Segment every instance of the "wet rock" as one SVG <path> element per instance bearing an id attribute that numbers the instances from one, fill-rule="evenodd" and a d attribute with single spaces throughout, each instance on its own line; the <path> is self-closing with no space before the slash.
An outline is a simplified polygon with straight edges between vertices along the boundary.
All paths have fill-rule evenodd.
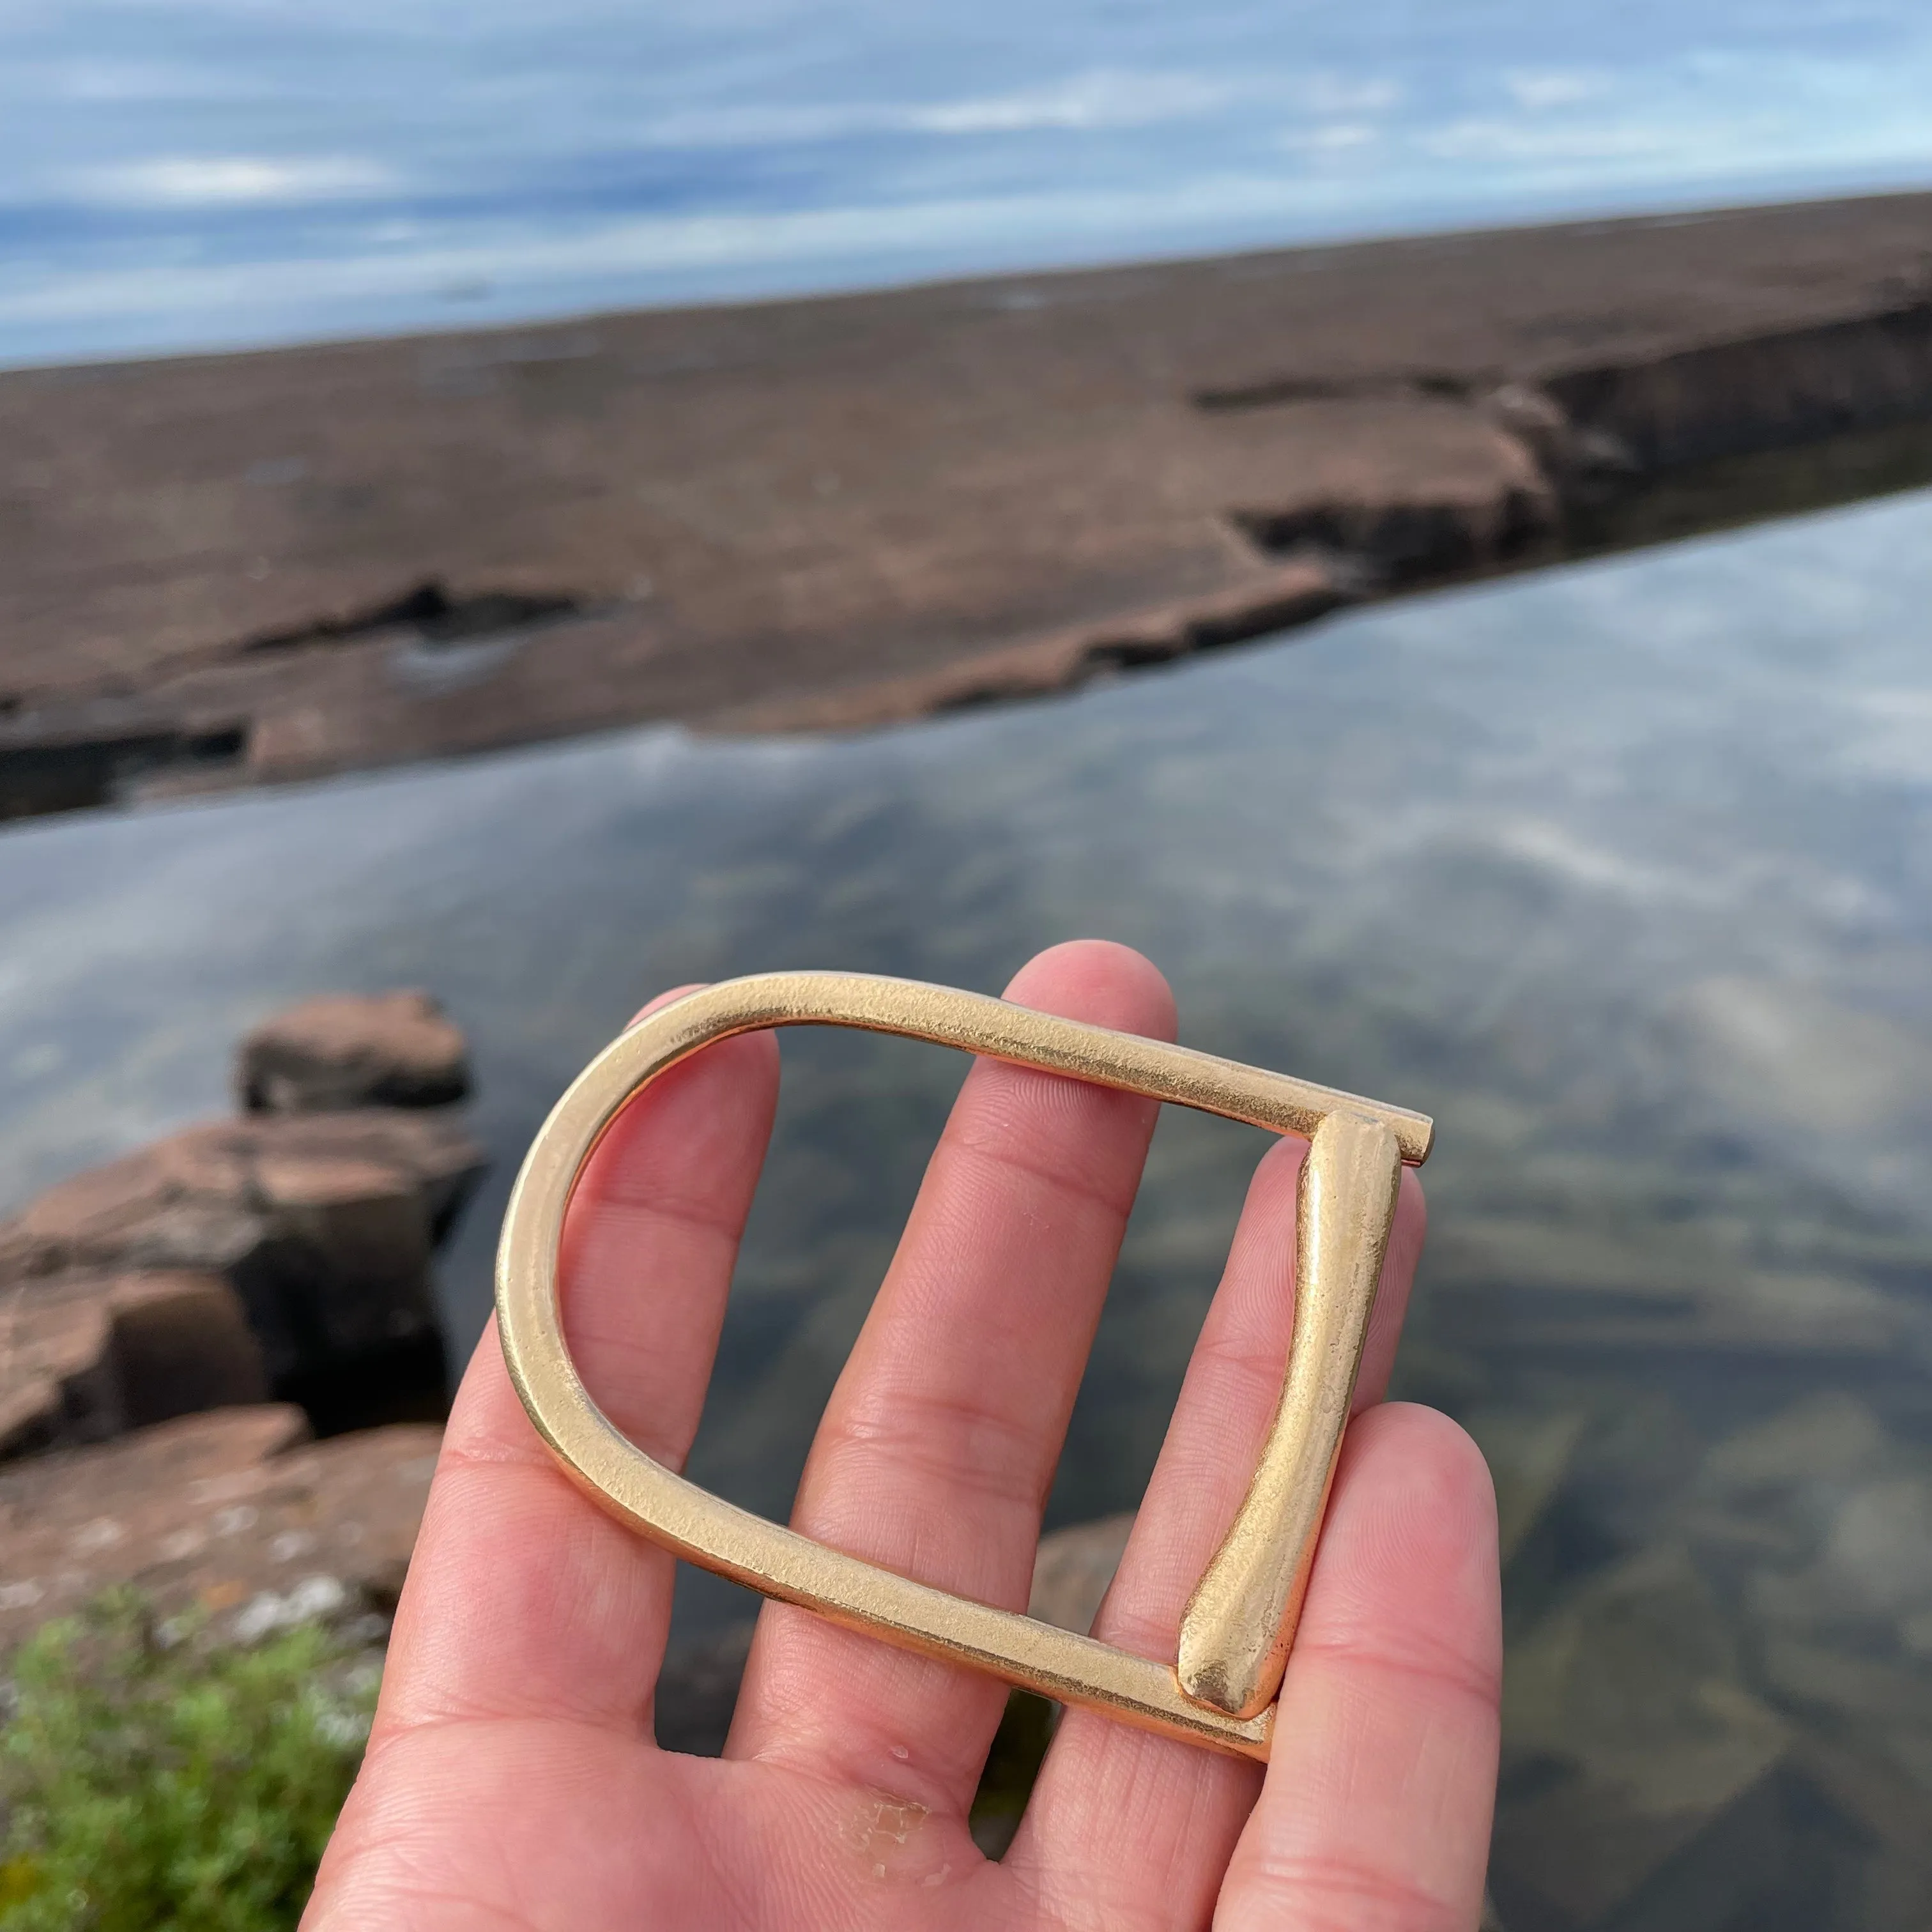
<path id="1" fill-rule="evenodd" d="M 1892 1451 L 1886 1426 L 1868 1404 L 1844 1390 L 1829 1389 L 1802 1399 L 1760 1424 L 1738 1431 L 1717 1445 L 1706 1460 L 1702 1480 L 1736 1493 L 1751 1494 L 1816 1477 L 1856 1476 L 1880 1466 Z"/>
<path id="2" fill-rule="evenodd" d="M 1135 1520 L 1133 1513 L 1125 1513 L 1052 1532 L 1042 1538 L 1036 1556 L 1028 1612 L 1036 1619 L 1082 1634 L 1088 1634 L 1120 1562 Z"/>
<path id="3" fill-rule="evenodd" d="M 1708 1913 L 1697 1924 L 1743 1923 L 1767 1886 L 1765 1861 L 1738 1856 L 1739 1846 L 1760 1843 L 1786 1801 L 1780 1778 L 1791 1739 L 1790 1728 L 1746 1688 L 1730 1624 L 1685 1552 L 1667 1547 L 1648 1552 L 1591 1580 L 1516 1646 L 1508 1660 L 1504 1702 L 1506 1752 L 1490 1876 L 1502 1917 L 1511 1925 L 1568 1928 L 1658 1922 L 1636 1906 L 1646 1890 L 1659 1885 L 1672 1897 L 1695 1896 Z"/>
<path id="4" fill-rule="evenodd" d="M 1889 1431 L 1869 1402 L 1840 1390 L 1810 1394 L 1694 1452 L 1665 1403 L 1621 1403 L 1588 1423 L 1504 1577 L 1512 1634 L 1492 1884 L 1504 1922 L 1519 1932 L 1663 1932 L 1856 1924 L 1874 1932 L 1916 1932 L 1932 1919 L 1932 1852 L 1923 1832 L 1932 1799 L 1932 1657 L 1916 1641 L 1932 1590 L 1932 1465 L 1916 1442 Z M 1545 1420 L 1532 1410 L 1470 1417 L 1492 1457 L 1528 1469 Z"/>
<path id="5" fill-rule="evenodd" d="M 1630 1397 L 1597 1414 L 1572 1450 L 1559 1494 L 1547 1507 L 1549 1514 L 1567 1519 L 1558 1526 L 1574 1562 L 1604 1562 L 1653 1544 L 1663 1532 L 1706 1447 L 1684 1403 L 1660 1391 Z"/>
<path id="6" fill-rule="evenodd" d="M 1463 1425 L 1476 1441 L 1490 1469 L 1497 1494 L 1500 1561 L 1507 1568 L 1543 1520 L 1570 1470 L 1588 1418 L 1576 1410 L 1543 1414 L 1480 1408 L 1463 1417 Z"/>
<path id="7" fill-rule="evenodd" d="M 1843 1391 L 1828 1391 L 1800 1402 L 1718 1444 L 1704 1461 L 1680 1518 L 1709 1573 L 1724 1578 L 1757 1635 L 1767 1682 L 1800 1702 L 1820 1703 L 1820 1687 L 1836 1682 L 1842 1694 L 1822 1696 L 1822 1703 L 1903 1722 L 1915 1708 L 1931 1728 L 1920 1626 L 1932 1601 L 1932 1461 L 1922 1448 L 1892 1436 L 1869 1406 Z"/>
<path id="8" fill-rule="evenodd" d="M 305 1620 L 386 1617 L 393 1606 L 416 1534 L 440 1437 L 436 1427 L 402 1424 L 311 1444 L 299 1409 L 274 1406 L 224 1410 L 167 1422 L 102 1446 L 35 1457 L 0 1468 L 0 1652 L 10 1650 L 44 1621 L 76 1609 L 108 1586 L 136 1586 L 165 1618 L 189 1615 L 208 1619 L 218 1635 L 245 1642 Z"/>
<path id="9" fill-rule="evenodd" d="M 1709 1573 L 1721 1579 L 1750 1636 L 1757 1688 L 1801 1732 L 1797 1760 L 1813 1810 L 1839 1822 L 1827 1862 L 1859 1924 L 1918 1928 L 1932 1918 L 1932 1852 L 1923 1826 L 1932 1810 L 1932 1648 L 1921 1642 L 1922 1623 L 1932 1601 L 1932 1460 L 1918 1442 L 1889 1432 L 1868 1403 L 1840 1390 L 1807 1397 L 1715 1447 L 1698 1473 L 1684 1517 Z"/>
<path id="10" fill-rule="evenodd" d="M 236 1085 L 238 1104 L 246 1113 L 311 1113 L 374 1106 L 434 1107 L 462 1100 L 471 1088 L 466 1046 L 462 1031 L 424 992 L 404 991 L 374 996 L 328 995 L 308 1000 L 266 1021 L 245 1038 L 238 1056 Z"/>
<path id="11" fill-rule="evenodd" d="M 1847 1730 L 1870 1743 L 1886 1730 L 1898 1727 L 1932 1739 L 1932 1669 L 1915 1660 L 1857 1654 L 1844 1648 L 1786 1635 L 1772 1635 L 1765 1642 L 1762 1666 L 1767 1681 L 1788 1705 L 1846 1720 Z"/>
<path id="12" fill-rule="evenodd" d="M 355 1412 L 324 1414 L 392 1369 L 440 1384 L 441 1342 L 429 1271 L 432 1250 L 449 1229 L 485 1163 L 481 1149 L 451 1124 L 432 1116 L 385 1108 L 308 1115 L 262 1115 L 187 1130 L 50 1190 L 0 1228 L 0 1284 L 16 1284 L 64 1274 L 185 1270 L 222 1275 L 238 1294 L 278 1392 L 298 1396 L 325 1427 L 361 1419 Z"/>
<path id="13" fill-rule="evenodd" d="M 1579 1409 L 1510 1408 L 1482 1404 L 1464 1410 L 1460 1418 L 1480 1448 L 1491 1472 L 1497 1499 L 1500 1559 L 1504 1574 L 1506 1641 L 1546 1614 L 1571 1581 L 1581 1542 L 1586 1554 L 1600 1560 L 1607 1552 L 1588 1549 L 1600 1530 L 1593 1520 L 1580 1538 L 1570 1491 L 1580 1474 L 1579 1453 L 1590 1427 L 1588 1414 Z"/>
<path id="14" fill-rule="evenodd" d="M 1815 1810 L 1840 1825 L 1840 1841 L 1833 1850 L 1842 1874 L 1835 1888 L 1838 1895 L 1814 1920 L 1818 1925 L 1856 1924 L 1870 1932 L 1922 1932 L 1932 1921 L 1932 1845 L 1924 1825 L 1932 1810 L 1932 1753 L 1928 1753 L 1914 1775 L 1901 1779 L 1899 1765 L 1864 1750 L 1807 1738 L 1799 1748 L 1809 1793 Z M 1918 1733 L 1922 1752 L 1926 1735 Z"/>
<path id="15" fill-rule="evenodd" d="M 101 1440 L 183 1414 L 266 1400 L 267 1367 L 238 1294 L 224 1277 L 206 1273 L 174 1272 L 106 1276 L 84 1275 L 32 1280 L 0 1292 L 0 1457 Z"/>
<path id="16" fill-rule="evenodd" d="M 658 1742 L 664 1750 L 700 1756 L 721 1756 L 727 1738 L 756 1623 L 748 1617 L 702 1638 L 682 1641 L 670 1647 L 660 1676 L 654 1704 L 654 1731 Z"/>
<path id="17" fill-rule="evenodd" d="M 1753 1606 L 1762 1618 L 1774 1624 L 1876 1621 L 1895 1626 L 1932 1603 L 1932 1474 L 1900 1470 L 1856 1486 L 1834 1513 L 1813 1562 L 1793 1574 L 1766 1570 L 1754 1580 Z"/>

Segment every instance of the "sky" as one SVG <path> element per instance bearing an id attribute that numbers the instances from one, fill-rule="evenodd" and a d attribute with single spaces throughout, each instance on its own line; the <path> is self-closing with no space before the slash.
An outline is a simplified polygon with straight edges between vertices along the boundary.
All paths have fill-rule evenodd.
<path id="1" fill-rule="evenodd" d="M 1909 0 L 1630 0 L 1613 8 L 1570 1 L 1204 1 L 1185 8 L 1137 0 L 986 0 L 970 9 L 882 0 L 556 0 L 548 8 L 476 0 L 0 0 L 0 362 L 42 362 L 492 322 L 634 304 L 730 298 L 1382 232 L 1932 184 L 1932 10 Z"/>

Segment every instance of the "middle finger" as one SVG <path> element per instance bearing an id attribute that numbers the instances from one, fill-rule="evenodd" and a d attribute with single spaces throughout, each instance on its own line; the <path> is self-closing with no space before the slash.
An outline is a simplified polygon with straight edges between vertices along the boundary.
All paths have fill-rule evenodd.
<path id="1" fill-rule="evenodd" d="M 1025 1607 L 1042 1510 L 1136 1188 L 1159 1103 L 1029 1069 L 981 1060 L 970 1072 L 930 1166 L 902 1244 L 820 1426 L 794 1510 L 794 1527 L 829 1545 L 986 1604 Z M 842 1784 L 886 1789 L 954 1816 L 968 1805 L 1006 1693 L 982 1675 L 898 1650 L 782 1606 L 762 1616 L 728 1754 L 786 1763 Z M 1007 989 L 1015 1001 L 1125 1030 L 1172 1038 L 1172 998 L 1155 968 L 1126 948 L 1078 941 L 1036 958 Z"/>

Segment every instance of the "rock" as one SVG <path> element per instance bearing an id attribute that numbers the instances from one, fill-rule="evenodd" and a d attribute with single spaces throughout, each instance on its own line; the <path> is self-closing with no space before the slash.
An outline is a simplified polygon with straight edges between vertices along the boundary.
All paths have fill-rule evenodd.
<path id="1" fill-rule="evenodd" d="M 401 991 L 376 996 L 328 995 L 308 1000 L 263 1022 L 245 1038 L 238 1056 L 236 1085 L 238 1102 L 245 1113 L 314 1113 L 373 1106 L 434 1107 L 460 1100 L 470 1091 L 470 1076 L 464 1035 L 430 996 L 421 991 Z"/>
<path id="2" fill-rule="evenodd" d="M 702 1638 L 681 1641 L 668 1649 L 656 1690 L 653 1712 L 655 1736 L 662 1748 L 688 1754 L 714 1756 L 722 1754 L 756 1623 L 746 1617 Z"/>
<path id="3" fill-rule="evenodd" d="M 77 1609 L 104 1588 L 124 1584 L 138 1587 L 164 1618 L 194 1613 L 212 1619 L 218 1635 L 248 1642 L 304 1620 L 386 1615 L 393 1606 L 417 1532 L 440 1437 L 435 1426 L 401 1424 L 310 1444 L 300 1410 L 272 1406 L 224 1410 L 164 1423 L 100 1447 L 63 1451 L 8 1465 L 0 1473 L 0 1652 L 9 1651 L 44 1622 Z"/>
<path id="4" fill-rule="evenodd" d="M 1714 1446 L 1697 1472 L 1681 1519 L 1712 1568 L 1730 1573 L 1769 1662 L 1784 1644 L 1822 1643 L 1847 1649 L 1847 1667 L 1916 1654 L 1916 1622 L 1932 1604 L 1932 1459 L 1920 1445 L 1890 1435 L 1867 1403 L 1836 1389 L 1808 1396 Z M 1913 1694 L 1901 1684 L 1898 1696 L 1908 1705 Z"/>
<path id="5" fill-rule="evenodd" d="M 218 1274 L 179 1272 L 53 1277 L 0 1290 L 0 1457 L 95 1441 L 199 1410 L 263 1402 L 268 1394 L 266 1365 L 235 1288 Z"/>
<path id="6" fill-rule="evenodd" d="M 1602 427 L 1574 423 L 1562 405 L 1545 390 L 1531 384 L 1508 382 L 1480 398 L 1477 406 L 1492 423 L 1522 442 L 1534 454 L 1545 472 L 1572 489 L 1590 478 L 1631 476 L 1642 468 L 1634 452 L 1616 432 Z"/>
<path id="7" fill-rule="evenodd" d="M 266 1114 L 187 1130 L 50 1189 L 0 1228 L 0 1286 L 64 1274 L 184 1270 L 223 1275 L 238 1294 L 277 1391 L 303 1400 L 320 1426 L 340 1426 L 345 1416 L 322 1411 L 358 1400 L 365 1370 L 410 1363 L 410 1372 L 441 1382 L 440 1334 L 429 1274 L 431 1251 L 450 1228 L 485 1163 L 481 1149 L 448 1122 L 425 1114 L 364 1109 L 310 1115 Z"/>
<path id="8" fill-rule="evenodd" d="M 191 1264 L 212 1256 L 225 1262 L 261 1237 L 257 1222 L 283 1199 L 299 1203 L 310 1193 L 304 1179 L 320 1164 L 354 1162 L 385 1170 L 384 1190 L 413 1196 L 432 1244 L 444 1238 L 485 1163 L 481 1149 L 449 1122 L 422 1114 L 370 1108 L 314 1116 L 261 1116 L 189 1128 L 49 1189 L 0 1228 L 0 1280 L 152 1258 Z"/>
<path id="9" fill-rule="evenodd" d="M 1664 1545 L 1620 1564 L 1586 1582 L 1516 1646 L 1508 1659 L 1504 1700 L 1505 1754 L 1491 1869 L 1492 1890 L 1506 1923 L 1559 1928 L 1660 1923 L 1633 1907 L 1648 1889 L 1698 1901 L 1699 1924 L 1744 1924 L 1784 1880 L 1760 1849 L 1775 1841 L 1790 1797 L 1786 1762 L 1791 1729 L 1745 1687 L 1735 1639 L 1726 1617 L 1684 1550 Z"/>
<path id="10" fill-rule="evenodd" d="M 1913 1659 L 1874 1655 L 1799 1637 L 1772 1634 L 1764 1640 L 1762 1666 L 1766 1681 L 1789 1706 L 1843 1720 L 1846 1734 L 1876 1743 L 1888 1730 L 1901 1729 L 1922 1738 L 1932 1736 L 1932 1667 Z"/>
<path id="11" fill-rule="evenodd" d="M 1 812 L 88 803 L 136 784 L 254 782 L 652 722 L 762 712 L 773 724 L 849 692 L 854 714 L 957 701 L 959 662 L 1042 634 L 1234 592 L 1264 563 L 1228 527 L 1231 512 L 1286 526 L 1340 503 L 1358 531 L 1426 565 L 1480 562 L 1482 524 L 1507 524 L 1530 431 L 1546 441 L 1558 410 L 1594 465 L 1702 458 L 1925 414 L 1932 374 L 1923 299 L 1928 200 L 1898 195 L 1856 202 L 1414 239 L 790 300 L 615 314 L 492 332 L 146 363 L 104 379 L 22 370 L 0 379 Z M 535 386 L 561 384 L 595 436 L 531 433 Z M 271 442 L 303 473 L 297 489 L 261 482 Z"/>
<path id="12" fill-rule="evenodd" d="M 1750 1503 L 1794 1486 L 1855 1479 L 1882 1466 L 1888 1449 L 1884 1427 L 1868 1405 L 1840 1390 L 1828 1390 L 1801 1400 L 1762 1423 L 1738 1432 L 1718 1444 L 1705 1460 L 1700 1486 L 1732 1501 Z"/>
<path id="13" fill-rule="evenodd" d="M 1705 1932 L 1718 1925 L 1792 1932 L 1838 1924 L 1916 1932 L 1932 1920 L 1932 1864 L 1922 1826 L 1932 1800 L 1932 1653 L 1918 1642 L 1932 1588 L 1932 1465 L 1912 1432 L 1891 1432 L 1868 1400 L 1826 1388 L 1700 1446 L 1672 1402 L 1623 1396 L 1576 1429 L 1559 1426 L 1562 1410 L 1473 1407 L 1466 1418 L 1496 1468 L 1506 1533 L 1516 1546 L 1504 1575 L 1509 1642 L 1504 1755 L 1491 1881 L 1503 1923 L 1535 1932 Z"/>
<path id="14" fill-rule="evenodd" d="M 1802 1760 L 1815 1804 L 1826 1814 L 1845 1821 L 1847 1858 L 1840 1852 L 1841 1862 L 1850 1867 L 1841 1892 L 1845 1904 L 1838 1911 L 1821 1912 L 1816 1921 L 1819 1924 L 1857 1923 L 1879 1932 L 1921 1932 L 1932 1922 L 1932 1843 L 1928 1843 L 1924 1823 L 1932 1803 L 1932 1750 L 1927 1750 L 1922 1727 L 1916 1735 L 1924 1759 L 1918 1778 L 1900 1779 L 1899 1764 L 1866 1750 L 1810 1739 L 1802 1748 Z"/>
<path id="15" fill-rule="evenodd" d="M 1496 1408 L 1480 1408 L 1462 1418 L 1464 1426 L 1478 1443 L 1489 1466 L 1496 1492 L 1500 1561 L 1506 1568 L 1542 1520 L 1564 1482 L 1588 1420 L 1575 1409 L 1534 1414 Z"/>
<path id="16" fill-rule="evenodd" d="M 1082 1634 L 1088 1634 L 1120 1563 L 1135 1519 L 1130 1511 L 1055 1532 L 1042 1538 L 1037 1552 L 1028 1612 L 1036 1618 Z"/>
<path id="17" fill-rule="evenodd" d="M 1900 1624 L 1932 1604 L 1932 1472 L 1899 1471 L 1852 1489 L 1832 1518 L 1814 1563 L 1796 1574 L 1767 1570 L 1754 1580 L 1751 1606 L 1767 1624 L 1783 1628 L 1838 1620 Z"/>

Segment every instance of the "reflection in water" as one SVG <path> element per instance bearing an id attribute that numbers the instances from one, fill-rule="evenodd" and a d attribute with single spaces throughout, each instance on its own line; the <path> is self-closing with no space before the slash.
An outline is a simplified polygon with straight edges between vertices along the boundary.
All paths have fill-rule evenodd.
<path id="1" fill-rule="evenodd" d="M 429 984 L 473 1032 L 498 1175 L 448 1266 L 448 1306 L 466 1340 L 482 1320 L 494 1218 L 515 1156 L 561 1083 L 648 992 L 670 982 L 779 965 L 842 964 L 993 988 L 1036 946 L 1087 932 L 1142 945 L 1175 981 L 1190 1042 L 1418 1106 L 1439 1118 L 1431 1246 L 1402 1379 L 1466 1420 L 1492 1458 L 1504 1514 L 1512 1660 L 1495 1888 L 1511 1928 L 1923 1927 L 1932 1897 L 1923 1822 L 1932 1800 L 1932 498 L 1919 496 L 1758 532 L 1359 614 L 1277 646 L 1138 679 L 1048 707 L 964 718 L 845 743 L 699 744 L 662 732 L 147 815 L 29 826 L 0 841 L 9 940 L 0 984 L 0 1064 L 9 1069 L 0 1186 L 10 1196 L 219 1101 L 225 1052 L 246 1022 L 310 989 Z M 782 1511 L 818 1406 L 860 1319 L 960 1067 L 940 1052 L 840 1034 L 788 1036 L 784 1107 L 694 1473 L 754 1507 Z M 1052 1506 L 1062 1522 L 1132 1504 L 1150 1463 L 1259 1138 L 1225 1123 L 1165 1121 Z M 687 1619 L 717 1613 L 722 1586 L 688 1593 Z"/>

